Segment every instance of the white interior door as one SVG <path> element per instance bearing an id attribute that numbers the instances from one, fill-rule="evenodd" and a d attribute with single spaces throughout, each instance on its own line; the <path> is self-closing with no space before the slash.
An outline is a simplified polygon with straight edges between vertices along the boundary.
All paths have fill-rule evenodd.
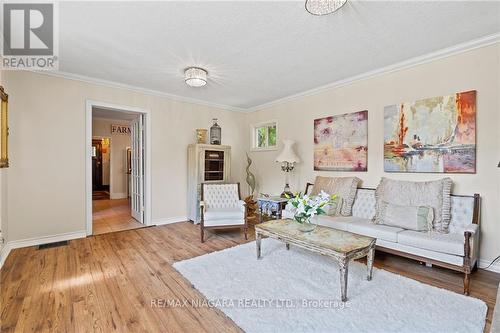
<path id="1" fill-rule="evenodd" d="M 130 189 L 131 197 L 131 203 L 132 217 L 141 223 L 144 223 L 144 149 L 143 151 L 144 143 L 144 128 L 143 115 L 141 115 L 131 123 L 131 191 Z"/>

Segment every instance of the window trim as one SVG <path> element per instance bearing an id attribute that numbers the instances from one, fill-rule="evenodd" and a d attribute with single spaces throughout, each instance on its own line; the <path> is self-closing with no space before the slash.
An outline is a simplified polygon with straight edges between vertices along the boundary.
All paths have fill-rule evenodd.
<path id="1" fill-rule="evenodd" d="M 279 136 L 279 130 L 278 121 L 276 120 L 267 120 L 269 121 L 265 121 L 253 124 L 250 125 L 250 151 L 256 152 L 259 151 L 274 151 L 278 150 Z M 267 126 L 272 126 L 272 125 L 276 126 L 276 144 L 275 146 L 267 147 L 258 147 L 257 144 L 257 137 L 256 132 L 257 128 Z"/>

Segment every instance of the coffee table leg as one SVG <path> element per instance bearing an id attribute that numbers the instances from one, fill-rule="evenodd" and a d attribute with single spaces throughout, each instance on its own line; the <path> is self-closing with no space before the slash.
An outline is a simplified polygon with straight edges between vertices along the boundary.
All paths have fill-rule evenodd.
<path id="1" fill-rule="evenodd" d="M 257 259 L 261 259 L 261 241 L 262 237 L 260 233 L 257 233 L 256 236 L 256 247 L 257 255 Z"/>
<path id="2" fill-rule="evenodd" d="M 348 272 L 348 267 L 349 261 L 350 260 L 346 259 L 340 262 L 340 274 L 341 292 L 341 296 L 342 302 L 346 302 L 347 300 L 347 292 Z"/>
<path id="3" fill-rule="evenodd" d="M 372 277 L 373 265 L 375 253 L 375 246 L 373 246 L 369 251 L 367 257 L 367 269 L 368 271 L 367 276 L 367 280 L 370 281 L 371 281 Z"/>
<path id="4" fill-rule="evenodd" d="M 289 250 L 290 248 L 290 244 L 288 243 L 286 243 L 286 249 Z"/>

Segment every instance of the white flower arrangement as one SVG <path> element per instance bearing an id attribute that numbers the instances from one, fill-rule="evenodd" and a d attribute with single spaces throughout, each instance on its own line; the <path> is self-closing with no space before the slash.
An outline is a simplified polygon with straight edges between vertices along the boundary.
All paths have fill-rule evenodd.
<path id="1" fill-rule="evenodd" d="M 310 223 L 311 218 L 317 215 L 322 215 L 326 214 L 323 208 L 326 205 L 337 198 L 337 195 L 330 195 L 323 191 L 322 191 L 316 196 L 311 196 L 304 194 L 300 192 L 295 195 L 295 197 L 286 197 L 289 199 L 288 203 L 295 207 L 295 213 L 294 217 L 297 222 L 301 224 Z"/>

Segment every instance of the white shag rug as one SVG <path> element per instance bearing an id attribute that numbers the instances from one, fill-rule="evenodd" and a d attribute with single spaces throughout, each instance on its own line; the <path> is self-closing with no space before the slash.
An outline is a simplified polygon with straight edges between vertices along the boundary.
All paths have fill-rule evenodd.
<path id="1" fill-rule="evenodd" d="M 270 239 L 262 239 L 262 260 L 256 260 L 256 246 L 253 242 L 176 263 L 174 267 L 185 277 L 210 301 L 210 306 L 216 306 L 246 332 L 404 332 L 420 333 L 429 332 L 450 332 L 479 333 L 483 332 L 487 310 L 487 306 L 483 301 L 431 286 L 374 267 L 372 282 L 366 280 L 366 265 L 352 261 L 349 267 L 348 290 L 348 300 L 345 304 L 340 302 L 340 284 L 337 264 L 332 259 L 292 246 L 288 252 L 283 243 Z"/>

